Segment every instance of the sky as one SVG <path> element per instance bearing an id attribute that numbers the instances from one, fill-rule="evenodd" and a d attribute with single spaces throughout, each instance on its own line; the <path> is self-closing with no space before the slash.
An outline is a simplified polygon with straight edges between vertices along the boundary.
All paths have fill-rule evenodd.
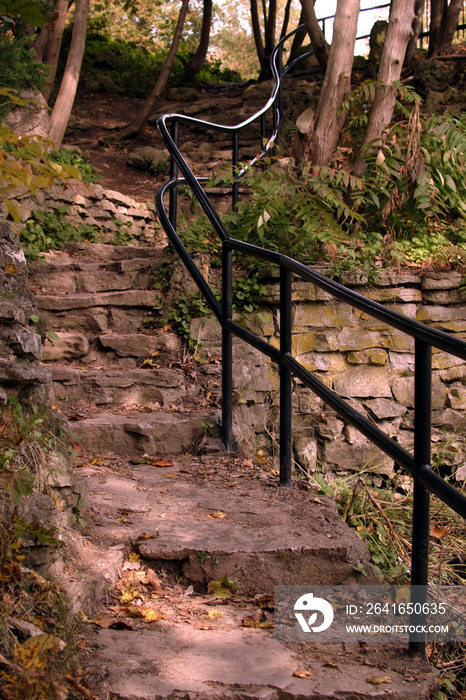
<path id="1" fill-rule="evenodd" d="M 387 3 L 387 7 L 380 9 L 364 11 L 360 11 L 358 26 L 358 36 L 369 34 L 374 22 L 378 19 L 388 19 L 389 8 L 387 0 L 361 0 L 360 5 L 360 9 L 369 8 L 379 5 L 383 5 Z M 316 0 L 315 5 L 316 14 L 319 19 L 334 15 L 336 10 L 336 0 Z M 357 40 L 355 48 L 355 54 L 365 54 L 368 50 L 368 40 Z M 325 25 L 325 33 L 327 41 L 331 43 L 333 20 L 328 20 Z"/>

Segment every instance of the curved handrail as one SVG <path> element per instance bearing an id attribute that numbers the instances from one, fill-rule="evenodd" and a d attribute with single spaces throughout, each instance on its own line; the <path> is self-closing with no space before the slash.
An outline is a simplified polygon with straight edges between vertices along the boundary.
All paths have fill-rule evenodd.
<path id="1" fill-rule="evenodd" d="M 431 470 L 431 355 L 433 346 L 466 360 L 466 342 L 439 330 L 431 328 L 365 297 L 324 276 L 307 266 L 280 253 L 268 250 L 234 238 L 229 235 L 201 185 L 209 179 L 195 177 L 177 146 L 178 122 L 200 125 L 232 133 L 238 155 L 238 132 L 260 117 L 261 127 L 265 127 L 265 112 L 273 108 L 273 131 L 264 149 L 250 164 L 256 163 L 269 151 L 277 135 L 280 116 L 281 79 L 302 57 L 285 69 L 281 69 L 281 47 L 296 30 L 282 40 L 273 53 L 272 68 L 276 81 L 271 97 L 263 109 L 237 126 L 224 126 L 181 115 L 164 115 L 158 121 L 159 130 L 172 158 L 171 179 L 160 188 L 156 197 L 157 213 L 169 238 L 222 327 L 222 426 L 224 443 L 228 446 L 233 444 L 232 421 L 233 390 L 232 369 L 232 336 L 238 336 L 278 364 L 280 373 L 280 484 L 287 486 L 291 484 L 291 449 L 292 375 L 298 378 L 337 412 L 339 416 L 355 427 L 414 478 L 411 586 L 426 586 L 428 580 L 429 494 L 433 493 L 466 519 L 466 497 L 455 488 Z M 323 384 L 291 355 L 291 325 L 292 274 L 311 282 L 336 298 L 415 338 L 414 454 L 410 453 L 349 405 L 334 391 Z M 280 345 L 279 349 L 233 321 L 232 304 L 232 251 L 237 251 L 274 264 L 280 268 Z M 176 215 L 173 211 L 178 186 L 185 183 L 190 187 L 222 242 L 222 301 L 221 305 L 176 233 Z M 425 656 L 425 635 L 418 636 L 410 634 L 410 649 Z M 422 625 L 426 617 L 415 613 L 410 622 Z M 164 199 L 166 193 L 170 193 L 170 213 L 165 210 Z M 427 593 L 418 594 L 420 603 L 425 602 Z M 173 123 L 173 136 L 166 125 L 170 119 Z M 238 178 L 248 170 L 244 168 L 238 172 Z M 178 178 L 177 167 L 184 177 Z"/>

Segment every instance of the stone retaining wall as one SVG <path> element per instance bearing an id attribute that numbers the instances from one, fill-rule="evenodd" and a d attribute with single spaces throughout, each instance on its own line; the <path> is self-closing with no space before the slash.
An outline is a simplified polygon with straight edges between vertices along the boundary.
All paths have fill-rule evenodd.
<path id="1" fill-rule="evenodd" d="M 28 408 L 32 405 L 36 408 L 38 419 L 44 420 L 50 408 L 49 401 L 52 377 L 50 372 L 40 364 L 42 353 L 42 341 L 37 329 L 38 309 L 27 280 L 27 267 L 25 257 L 12 232 L 9 224 L 0 221 L 0 426 L 5 429 L 4 435 L 19 434 L 20 427 L 15 427 L 14 409 L 18 400 L 26 416 Z M 15 508 L 24 520 L 40 528 L 53 529 L 56 541 L 69 542 L 82 493 L 74 475 L 64 440 L 50 442 L 53 426 L 50 420 L 49 445 L 45 446 L 31 436 L 32 431 L 17 445 L 8 445 L 14 449 L 14 455 L 0 469 L 0 520 L 9 521 Z M 22 552 L 27 555 L 26 562 L 44 574 L 61 572 L 64 565 L 62 549 L 41 543 L 39 539 L 22 537 Z M 11 488 L 15 478 L 20 478 L 26 468 L 33 476 L 33 491 L 29 497 L 22 496 L 18 505 L 11 497 Z"/>
<path id="2" fill-rule="evenodd" d="M 293 285 L 293 354 L 304 366 L 409 451 L 413 446 L 414 366 L 414 343 L 411 338 L 336 300 L 310 283 L 295 281 Z M 309 472 L 322 471 L 338 476 L 363 471 L 378 474 L 393 474 L 394 463 L 350 426 L 344 422 L 296 379 L 293 386 L 294 449 L 297 460 Z M 466 338 L 466 304 L 458 286 L 462 276 L 458 273 L 429 272 L 408 274 L 381 274 L 373 285 L 364 284 L 354 275 L 347 275 L 342 282 L 356 291 L 401 313 L 461 338 Z M 236 338 L 234 342 L 235 414 L 237 434 L 244 439 L 276 448 L 278 388 L 278 373 L 272 362 Z M 432 435 L 434 460 L 450 466 L 457 479 L 466 479 L 464 429 L 466 422 L 466 364 L 459 358 L 433 350 Z M 246 325 L 278 348 L 279 344 L 279 285 L 270 283 L 265 304 L 261 310 L 245 318 Z M 203 342 L 203 352 L 214 355 L 219 353 L 218 323 L 198 319 L 192 322 L 192 334 Z"/>
<path id="3" fill-rule="evenodd" d="M 57 205 L 68 207 L 68 211 L 64 216 L 69 223 L 92 225 L 99 229 L 102 242 L 112 242 L 118 232 L 129 234 L 142 243 L 150 244 L 161 235 L 161 228 L 155 213 L 155 204 L 138 202 L 130 197 L 115 191 L 107 190 L 96 184 L 87 184 L 75 180 L 73 186 L 54 186 L 38 192 L 34 196 L 27 192 L 12 198 L 21 219 L 21 224 L 13 224 L 12 229 L 19 231 L 34 209 L 40 209 L 47 212 L 55 212 Z"/>

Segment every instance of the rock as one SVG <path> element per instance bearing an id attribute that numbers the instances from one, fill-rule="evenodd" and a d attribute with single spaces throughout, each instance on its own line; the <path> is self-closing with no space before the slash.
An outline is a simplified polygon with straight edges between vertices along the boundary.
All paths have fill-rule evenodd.
<path id="1" fill-rule="evenodd" d="M 150 290 L 136 290 L 132 289 L 119 292 L 106 292 L 90 294 L 70 294 L 66 296 L 59 297 L 52 295 L 37 295 L 36 297 L 39 308 L 52 311 L 63 311 L 73 309 L 81 309 L 95 307 L 115 306 L 116 307 L 140 307 L 151 308 L 158 304 L 159 299 L 158 292 Z"/>
<path id="2" fill-rule="evenodd" d="M 410 408 L 414 408 L 414 377 L 398 377 L 393 380 L 392 385 L 393 394 L 396 400 L 403 406 Z M 439 409 L 444 406 L 446 399 L 446 391 L 445 387 L 441 381 L 437 376 L 432 376 L 432 410 Z"/>
<path id="3" fill-rule="evenodd" d="M 364 405 L 372 416 L 377 420 L 381 420 L 389 418 L 395 418 L 404 415 L 406 412 L 407 408 L 398 404 L 395 401 L 383 398 L 374 399 L 363 401 Z"/>
<path id="4" fill-rule="evenodd" d="M 157 335 L 129 334 L 121 334 L 103 335 L 99 336 L 99 341 L 104 348 L 114 350 L 119 357 L 149 357 L 155 352 L 160 350 L 174 352 L 180 350 L 181 346 L 181 342 L 179 337 L 172 333 L 165 333 Z"/>
<path id="5" fill-rule="evenodd" d="M 170 157 L 169 152 L 165 149 L 158 149 L 148 146 L 137 148 L 135 151 L 128 155 L 126 162 L 129 166 L 142 170 L 150 170 L 155 168 L 161 164 L 167 163 Z"/>
<path id="6" fill-rule="evenodd" d="M 433 59 L 428 59 L 422 56 L 418 56 L 414 64 L 414 76 L 419 85 L 428 93 L 431 89 L 438 92 L 443 92 L 451 85 L 453 77 L 455 73 L 455 67 L 451 65 L 447 65 L 445 62 Z"/>
<path id="7" fill-rule="evenodd" d="M 23 136 L 30 135 L 37 135 L 48 138 L 50 129 L 49 109 L 45 100 L 40 92 L 23 92 L 18 96 L 29 103 L 24 107 L 14 109 L 4 120 L 7 126 L 14 132 Z"/>
<path id="8" fill-rule="evenodd" d="M 85 335 L 78 333 L 58 333 L 58 339 L 51 340 L 49 344 L 44 344 L 42 359 L 45 361 L 51 361 L 63 359 L 71 360 L 80 358 L 86 356 L 89 351 L 89 343 Z"/>
<path id="9" fill-rule="evenodd" d="M 368 61 L 368 66 L 373 74 L 376 75 L 381 62 L 382 54 L 387 34 L 388 22 L 384 20 L 377 20 L 372 27 L 370 34 L 369 45 L 370 49 Z"/>
<path id="10" fill-rule="evenodd" d="M 363 398 L 376 397 L 390 397 L 392 396 L 387 373 L 384 369 L 366 366 L 352 368 L 334 379 L 334 387 L 335 391 L 345 397 L 359 397 Z"/>

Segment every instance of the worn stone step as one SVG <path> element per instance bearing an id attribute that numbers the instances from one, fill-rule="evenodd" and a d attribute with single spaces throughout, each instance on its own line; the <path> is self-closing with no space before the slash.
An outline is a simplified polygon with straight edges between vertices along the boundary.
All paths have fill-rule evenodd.
<path id="1" fill-rule="evenodd" d="M 181 342 L 179 337 L 172 333 L 164 332 L 153 334 L 134 333 L 118 334 L 103 334 L 99 336 L 94 336 L 76 332 L 58 332 L 52 342 L 47 340 L 43 347 L 42 358 L 43 362 L 80 359 L 88 356 L 90 352 L 95 353 L 87 360 L 93 362 L 97 360 L 96 353 L 100 353 L 102 359 L 115 357 L 124 358 L 150 358 L 161 352 L 175 353 L 181 349 Z"/>
<path id="2" fill-rule="evenodd" d="M 165 567 L 175 577 L 162 576 L 162 594 L 150 597 L 150 605 L 161 612 L 161 619 L 148 624 L 133 617 L 118 619 L 118 628 L 97 630 L 87 666 L 92 689 L 100 696 L 123 700 L 148 700 L 176 698 L 195 700 L 347 700 L 382 698 L 397 700 L 427 700 L 437 685 L 435 673 L 421 660 L 408 658 L 403 647 L 351 643 L 319 645 L 313 638 L 308 644 L 281 642 L 274 638 L 272 630 L 246 627 L 242 619 L 257 612 L 254 594 L 272 591 L 276 584 L 355 583 L 355 566 L 365 568 L 364 584 L 376 581 L 363 541 L 339 517 L 333 500 L 298 490 L 279 488 L 274 477 L 232 455 L 170 457 L 158 452 L 159 459 L 125 460 L 109 453 L 100 460 L 85 461 L 79 470 L 88 485 L 86 513 L 95 536 L 112 550 L 123 548 L 140 552 L 141 560 L 126 565 L 137 574 L 149 564 L 161 575 Z M 207 582 L 220 579 L 224 575 L 237 580 L 238 592 L 232 599 L 217 599 L 205 593 Z M 380 685 L 371 683 L 370 678 L 384 676 Z M 115 620 L 115 607 L 106 614 Z M 106 627 L 104 615 L 99 626 Z"/>
<path id="3" fill-rule="evenodd" d="M 355 583 L 361 575 L 355 567 L 364 568 L 364 584 L 377 583 L 378 579 L 363 541 L 339 516 L 334 501 L 294 489 L 283 489 L 265 473 L 242 465 L 242 461 L 218 454 L 205 459 L 205 466 L 195 458 L 170 460 L 166 465 L 136 464 L 127 466 L 123 474 L 101 469 L 98 480 L 91 478 L 96 472 L 83 472 L 91 476 L 88 486 L 88 503 L 100 513 L 95 522 L 95 533 L 110 541 L 122 538 L 128 543 L 134 541 L 142 558 L 155 562 L 157 567 L 175 564 L 181 574 L 203 591 L 210 580 L 219 580 L 224 575 L 237 579 L 238 591 L 242 596 L 273 592 L 274 585 L 328 584 Z M 169 414 L 166 433 L 186 433 L 186 444 L 190 438 L 193 418 Z M 168 455 L 170 451 L 154 444 L 151 450 L 146 445 L 143 451 L 150 455 Z M 130 431 L 140 431 L 145 417 L 130 425 L 126 417 L 120 424 Z M 115 504 L 130 515 L 122 533 Z M 138 542 L 141 531 L 155 537 Z M 201 421 L 213 423 L 212 416 L 203 416 Z M 262 475 L 270 488 L 263 486 Z M 147 423 L 142 430 L 147 433 Z M 84 421 L 75 425 L 80 428 Z"/>
<path id="4" fill-rule="evenodd" d="M 160 301 L 158 292 L 151 290 L 128 289 L 124 291 L 59 295 L 40 294 L 36 295 L 37 305 L 46 317 L 50 328 L 68 331 L 103 333 L 108 332 L 133 333 L 142 329 L 149 313 Z"/>
<path id="5" fill-rule="evenodd" d="M 100 453 L 112 450 L 120 454 L 178 454 L 195 450 L 205 431 L 206 427 L 214 422 L 213 414 L 208 412 L 184 413 L 169 413 L 158 411 L 147 413 L 134 411 L 130 413 L 118 414 L 103 413 L 69 423 L 70 431 L 84 450 Z"/>
<path id="6" fill-rule="evenodd" d="M 182 370 L 173 368 L 130 369 L 120 370 L 115 369 L 93 370 L 84 370 L 58 365 L 50 365 L 54 389 L 54 400 L 61 405 L 78 401 L 84 401 L 97 406 L 121 406 L 135 404 L 142 406 L 151 403 L 157 403 L 163 406 L 196 395 L 196 389 Z"/>
<path id="7" fill-rule="evenodd" d="M 104 668 L 107 676 L 98 685 L 101 696 L 119 700 L 168 700 L 174 698 L 194 700 L 354 700 L 428 700 L 438 685 L 435 675 L 425 662 L 404 657 L 401 648 L 363 651 L 355 644 L 329 648 L 308 644 L 306 650 L 289 648 L 275 640 L 270 631 L 240 628 L 238 620 L 229 620 L 227 611 L 222 629 L 196 629 L 185 622 L 162 621 L 144 630 L 100 630 L 96 637 L 90 671 L 101 677 Z M 376 677 L 388 679 L 381 686 L 367 680 Z"/>

